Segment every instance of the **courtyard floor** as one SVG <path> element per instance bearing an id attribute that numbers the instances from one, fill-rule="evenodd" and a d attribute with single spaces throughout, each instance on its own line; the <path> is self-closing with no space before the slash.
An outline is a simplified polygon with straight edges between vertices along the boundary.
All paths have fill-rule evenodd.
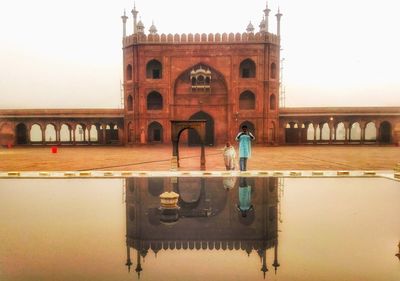
<path id="1" fill-rule="evenodd" d="M 161 171 L 170 170 L 171 164 L 172 147 L 168 145 L 149 145 L 145 146 L 122 147 L 80 146 L 72 147 L 64 146 L 58 147 L 58 153 L 51 153 L 51 147 L 26 147 L 0 148 L 0 171 L 55 171 L 86 170 L 118 170 Z M 391 170 L 400 160 L 400 147 L 390 146 L 287 146 L 273 147 L 253 146 L 253 156 L 248 162 L 248 170 Z M 200 164 L 200 147 L 187 147 L 183 145 L 179 148 L 181 159 L 181 170 L 199 170 Z M 206 147 L 206 170 L 224 170 L 222 147 Z"/>

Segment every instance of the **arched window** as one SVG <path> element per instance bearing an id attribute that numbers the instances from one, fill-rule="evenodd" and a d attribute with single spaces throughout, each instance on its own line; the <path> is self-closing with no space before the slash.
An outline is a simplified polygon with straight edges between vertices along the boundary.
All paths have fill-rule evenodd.
<path id="1" fill-rule="evenodd" d="M 346 137 L 346 130 L 343 122 L 341 122 L 337 124 L 336 131 L 336 140 L 339 141 L 344 141 Z"/>
<path id="2" fill-rule="evenodd" d="M 33 142 L 39 142 L 43 141 L 42 136 L 42 130 L 40 125 L 36 124 L 33 124 L 30 130 L 30 141 Z"/>
<path id="3" fill-rule="evenodd" d="M 162 110 L 163 108 L 163 99 L 161 94 L 157 92 L 154 91 L 147 95 L 147 110 Z"/>
<path id="4" fill-rule="evenodd" d="M 133 99 L 131 95 L 129 95 L 127 99 L 127 105 L 128 111 L 132 111 L 133 109 Z"/>
<path id="5" fill-rule="evenodd" d="M 242 61 L 240 65 L 240 77 L 243 78 L 254 78 L 256 74 L 256 67 L 254 62 L 250 59 L 245 59 L 247 60 Z"/>
<path id="6" fill-rule="evenodd" d="M 350 140 L 361 140 L 361 128 L 359 123 L 357 122 L 355 123 L 353 123 L 351 127 L 350 134 Z"/>
<path id="7" fill-rule="evenodd" d="M 151 123 L 150 123 L 148 127 L 148 141 L 151 142 L 162 142 L 163 138 L 163 129 L 160 123 L 159 123 L 155 121 Z"/>
<path id="8" fill-rule="evenodd" d="M 27 128 L 25 124 L 21 123 L 19 123 L 16 127 L 17 144 L 27 144 Z"/>
<path id="9" fill-rule="evenodd" d="M 248 91 L 244 91 L 246 92 L 241 93 L 239 100 L 239 109 L 244 110 L 248 110 L 255 109 L 255 96 L 252 92 Z"/>
<path id="10" fill-rule="evenodd" d="M 270 110 L 275 110 L 276 108 L 276 98 L 274 94 L 273 93 L 270 97 L 270 102 L 269 100 L 270 106 Z"/>
<path id="11" fill-rule="evenodd" d="M 126 80 L 132 80 L 132 65 L 128 64 L 126 68 Z"/>
<path id="12" fill-rule="evenodd" d="M 90 138 L 90 141 L 93 142 L 97 142 L 98 140 L 98 131 L 95 125 L 91 125 L 90 128 L 89 134 Z"/>
<path id="13" fill-rule="evenodd" d="M 152 60 L 148 62 L 146 68 L 146 78 L 151 79 L 161 79 L 162 77 L 162 65 L 159 61 L 155 60 Z"/>
<path id="14" fill-rule="evenodd" d="M 314 139 L 314 127 L 312 123 L 309 123 L 307 127 L 307 141 L 313 141 Z"/>
<path id="15" fill-rule="evenodd" d="M 56 140 L 56 130 L 54 125 L 52 124 L 47 124 L 46 128 L 45 129 L 45 141 L 48 142 L 55 142 Z"/>
<path id="16" fill-rule="evenodd" d="M 328 123 L 324 123 L 322 126 L 321 135 L 321 140 L 329 140 L 330 138 L 330 129 Z"/>
<path id="17" fill-rule="evenodd" d="M 276 79 L 276 64 L 274 63 L 272 63 L 270 69 L 270 75 L 271 79 Z"/>
<path id="18" fill-rule="evenodd" d="M 377 133 L 376 127 L 375 124 L 376 123 L 370 122 L 366 125 L 365 132 L 365 138 L 363 138 L 367 141 L 376 141 Z"/>
<path id="19" fill-rule="evenodd" d="M 386 121 L 385 121 L 380 124 L 380 141 L 384 143 L 390 143 L 391 141 L 391 133 L 392 127 L 390 123 Z"/>
<path id="20" fill-rule="evenodd" d="M 71 133 L 70 128 L 67 124 L 63 124 L 61 125 L 60 134 L 60 141 L 63 142 L 70 142 L 71 140 Z"/>
<path id="21" fill-rule="evenodd" d="M 81 124 L 77 124 L 75 130 L 74 135 L 75 133 L 75 141 L 78 142 L 83 142 L 85 139 L 85 131 L 82 125 Z"/>

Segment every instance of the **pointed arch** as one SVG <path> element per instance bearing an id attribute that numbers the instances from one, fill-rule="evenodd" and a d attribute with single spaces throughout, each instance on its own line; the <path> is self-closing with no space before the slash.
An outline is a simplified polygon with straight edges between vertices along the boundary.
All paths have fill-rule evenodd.
<path id="1" fill-rule="evenodd" d="M 272 94 L 270 97 L 269 104 L 270 110 L 276 110 L 276 98 L 275 94 Z"/>
<path id="2" fill-rule="evenodd" d="M 130 64 L 128 64 L 126 68 L 126 80 L 131 81 L 133 76 L 132 65 Z"/>
<path id="3" fill-rule="evenodd" d="M 41 142 L 43 141 L 42 136 L 42 129 L 40 125 L 38 124 L 33 124 L 30 129 L 30 141 L 33 142 Z"/>
<path id="4" fill-rule="evenodd" d="M 163 99 L 162 95 L 159 92 L 153 91 L 147 95 L 147 110 L 162 110 L 163 108 Z"/>
<path id="5" fill-rule="evenodd" d="M 148 131 L 147 129 L 148 137 L 148 142 L 153 143 L 162 143 L 163 141 L 163 129 L 162 125 L 158 122 L 156 121 L 152 121 L 148 126 Z"/>
<path id="6" fill-rule="evenodd" d="M 368 122 L 366 125 L 364 135 L 364 140 L 369 141 L 376 141 L 377 137 L 377 131 L 376 126 L 374 122 Z"/>
<path id="7" fill-rule="evenodd" d="M 272 63 L 270 67 L 270 75 L 271 79 L 276 79 L 277 77 L 276 78 L 277 74 L 277 70 L 276 68 L 277 68 L 275 63 Z"/>
<path id="8" fill-rule="evenodd" d="M 214 121 L 213 117 L 209 114 L 203 111 L 200 111 L 195 113 L 188 119 L 191 120 L 206 120 L 206 126 L 205 145 L 209 145 L 210 146 L 214 145 Z M 193 130 L 189 130 L 188 133 L 188 142 L 189 146 L 198 145 L 202 144 L 201 143 L 200 137 L 197 133 L 197 132 Z"/>
<path id="9" fill-rule="evenodd" d="M 341 122 L 337 124 L 335 132 L 336 137 L 336 141 L 345 141 L 346 139 L 346 130 L 345 126 L 343 122 Z"/>
<path id="10" fill-rule="evenodd" d="M 255 95 L 253 92 L 249 91 L 245 91 L 241 93 L 239 99 L 239 109 L 242 110 L 254 110 L 255 108 L 256 101 L 255 100 Z"/>
<path id="11" fill-rule="evenodd" d="M 379 129 L 380 135 L 379 133 L 380 139 L 380 141 L 383 143 L 390 143 L 391 141 L 391 132 L 392 128 L 391 124 L 387 121 L 385 121 L 381 123 Z"/>
<path id="12" fill-rule="evenodd" d="M 71 142 L 71 127 L 67 124 L 62 124 L 60 130 L 60 141 L 63 142 Z"/>
<path id="13" fill-rule="evenodd" d="M 161 62 L 155 59 L 151 59 L 146 65 L 146 78 L 149 79 L 162 79 L 162 66 Z"/>
<path id="14" fill-rule="evenodd" d="M 350 134 L 350 140 L 353 141 L 360 141 L 361 139 L 361 128 L 359 123 L 357 122 L 356 122 L 351 125 Z"/>
<path id="15" fill-rule="evenodd" d="M 132 111 L 133 109 L 133 100 L 132 95 L 129 95 L 127 99 L 127 109 L 128 111 Z"/>
<path id="16" fill-rule="evenodd" d="M 239 71 L 241 79 L 242 78 L 254 78 L 256 75 L 256 65 L 253 60 L 249 59 L 244 59 L 240 64 Z"/>
<path id="17" fill-rule="evenodd" d="M 19 123 L 16 127 L 16 140 L 17 144 L 26 144 L 28 143 L 27 130 L 27 126 L 23 123 Z"/>
<path id="18" fill-rule="evenodd" d="M 328 141 L 326 140 L 330 140 L 330 130 L 329 126 L 327 122 L 326 122 L 322 124 L 321 135 L 321 140 Z"/>
<path id="19" fill-rule="evenodd" d="M 314 127 L 312 123 L 309 123 L 307 127 L 307 135 L 306 140 L 309 141 L 314 141 L 314 137 L 315 131 Z"/>
<path id="20" fill-rule="evenodd" d="M 45 130 L 45 141 L 48 142 L 55 142 L 56 140 L 56 129 L 55 125 L 50 123 L 51 124 L 47 124 Z"/>
<path id="21" fill-rule="evenodd" d="M 174 95 L 181 94 L 187 94 L 192 93 L 192 80 L 190 79 L 190 75 L 192 70 L 201 68 L 209 70 L 211 72 L 210 91 L 211 94 L 215 92 L 219 94 L 223 94 L 227 95 L 228 91 L 227 83 L 224 75 L 210 64 L 202 62 L 200 62 L 190 66 L 184 70 L 179 74 L 174 82 Z"/>

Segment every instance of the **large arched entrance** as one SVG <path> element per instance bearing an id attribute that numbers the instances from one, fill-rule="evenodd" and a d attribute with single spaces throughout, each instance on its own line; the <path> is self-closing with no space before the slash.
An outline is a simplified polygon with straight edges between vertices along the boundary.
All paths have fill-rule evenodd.
<path id="1" fill-rule="evenodd" d="M 191 116 L 189 120 L 206 120 L 206 130 L 205 143 L 203 144 L 210 146 L 214 145 L 214 121 L 212 117 L 208 114 L 202 111 L 200 111 Z M 201 145 L 201 142 L 199 134 L 195 131 L 191 129 L 190 129 L 188 133 L 189 133 L 188 144 L 190 146 L 196 146 Z"/>
<path id="2" fill-rule="evenodd" d="M 380 124 L 380 139 L 381 143 L 390 143 L 391 141 L 391 125 L 389 122 L 385 121 Z"/>
<path id="3" fill-rule="evenodd" d="M 27 144 L 27 139 L 28 141 L 27 134 L 27 128 L 25 124 L 21 123 L 16 126 L 16 133 L 17 139 L 16 137 L 17 143 L 18 144 Z"/>

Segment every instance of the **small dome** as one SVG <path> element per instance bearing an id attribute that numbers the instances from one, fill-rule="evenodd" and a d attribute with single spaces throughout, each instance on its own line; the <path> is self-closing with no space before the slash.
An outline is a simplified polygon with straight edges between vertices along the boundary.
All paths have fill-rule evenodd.
<path id="1" fill-rule="evenodd" d="M 250 21 L 247 27 L 246 31 L 249 32 L 249 33 L 254 31 L 254 27 Z"/>
<path id="2" fill-rule="evenodd" d="M 137 22 L 137 27 L 140 28 L 144 28 L 144 25 L 140 19 L 138 23 Z"/>
<path id="3" fill-rule="evenodd" d="M 149 27 L 149 32 L 152 34 L 156 34 L 157 33 L 157 29 L 155 25 L 154 26 L 154 22 L 152 22 L 152 24 L 150 28 Z"/>

